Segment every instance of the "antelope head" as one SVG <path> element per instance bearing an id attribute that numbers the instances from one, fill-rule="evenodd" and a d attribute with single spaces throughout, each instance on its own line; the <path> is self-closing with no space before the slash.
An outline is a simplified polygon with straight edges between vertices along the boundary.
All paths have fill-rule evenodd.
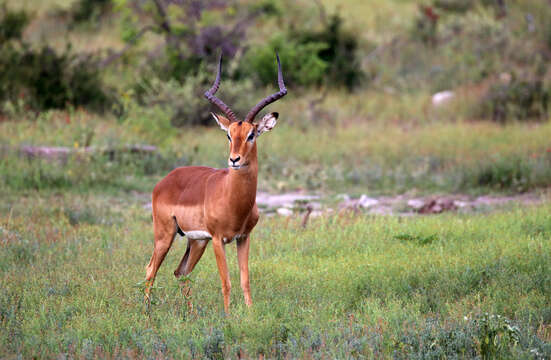
<path id="1" fill-rule="evenodd" d="M 276 124 L 278 117 L 278 112 L 272 112 L 264 115 L 260 121 L 254 122 L 255 117 L 263 108 L 281 98 L 287 94 L 287 90 L 284 84 L 280 61 L 277 52 L 276 56 L 278 67 L 278 79 L 279 91 L 266 97 L 251 109 L 243 121 L 238 119 L 234 112 L 224 103 L 220 99 L 215 96 L 220 84 L 222 55 L 220 55 L 217 73 L 215 81 L 211 88 L 205 92 L 205 97 L 212 103 L 222 110 L 225 116 L 212 113 L 212 115 L 222 130 L 226 132 L 229 143 L 230 151 L 228 161 L 228 165 L 230 169 L 237 170 L 248 167 L 251 160 L 251 154 L 254 154 L 256 159 L 256 139 L 263 133 L 271 130 Z"/>

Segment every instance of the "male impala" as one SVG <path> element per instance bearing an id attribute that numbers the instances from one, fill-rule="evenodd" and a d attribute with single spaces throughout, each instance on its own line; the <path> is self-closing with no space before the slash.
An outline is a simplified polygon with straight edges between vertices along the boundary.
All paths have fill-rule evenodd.
<path id="1" fill-rule="evenodd" d="M 212 243 L 221 281 L 225 312 L 228 313 L 231 287 L 225 254 L 225 245 L 236 239 L 241 284 L 245 301 L 249 307 L 252 303 L 249 284 L 248 263 L 250 233 L 256 224 L 259 216 L 256 204 L 257 177 L 258 169 L 256 138 L 274 127 L 278 116 L 276 112 L 266 114 L 258 123 L 253 123 L 254 118 L 264 107 L 286 95 L 287 91 L 284 84 L 279 58 L 276 53 L 278 68 L 278 78 L 279 92 L 268 96 L 251 109 L 243 121 L 239 121 L 233 111 L 215 95 L 220 83 L 222 55 L 220 56 L 216 78 L 213 85 L 205 94 L 206 98 L 221 109 L 227 117 L 212 114 L 217 123 L 227 134 L 230 149 L 228 163 L 229 167 L 225 169 L 216 169 L 198 166 L 180 167 L 171 172 L 154 187 L 152 198 L 154 237 L 154 252 L 147 267 L 145 296 L 148 303 L 150 298 L 150 290 L 157 272 L 177 233 L 188 238 L 186 253 L 174 273 L 176 277 L 189 274 L 194 268 L 201 257 L 210 239 Z"/>

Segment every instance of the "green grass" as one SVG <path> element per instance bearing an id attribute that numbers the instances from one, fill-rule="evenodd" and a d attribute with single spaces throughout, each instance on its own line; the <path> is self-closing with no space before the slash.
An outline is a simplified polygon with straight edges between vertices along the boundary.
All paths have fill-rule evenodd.
<path id="1" fill-rule="evenodd" d="M 1 251 L 0 282 L 4 285 L 0 298 L 0 357 L 22 354 L 23 358 L 68 356 L 83 357 L 106 357 L 233 358 L 240 352 L 247 357 L 338 357 L 471 357 L 479 355 L 528 359 L 536 350 L 542 357 L 551 356 L 550 332 L 551 316 L 551 206 L 518 209 L 486 215 L 452 215 L 404 218 L 345 215 L 312 220 L 307 230 L 300 230 L 299 219 L 263 218 L 253 234 L 250 263 L 254 305 L 250 310 L 244 306 L 239 285 L 234 244 L 229 245 L 227 253 L 233 284 L 231 314 L 225 318 L 215 261 L 210 248 L 192 275 L 194 311 L 190 313 L 172 273 L 185 249 L 185 242 L 177 239 L 158 275 L 150 316 L 145 313 L 141 285 L 152 248 L 150 213 L 142 208 L 145 198 L 33 193 L 26 197 L 7 196 L 0 211 Z"/>
<path id="2" fill-rule="evenodd" d="M 238 358 L 366 358 L 512 358 L 551 358 L 551 204 L 525 208 L 511 206 L 496 213 L 458 214 L 406 218 L 343 214 L 314 219 L 302 230 L 299 219 L 262 218 L 253 234 L 250 259 L 253 308 L 246 309 L 239 286 L 235 249 L 230 244 L 227 251 L 233 286 L 230 316 L 224 316 L 219 280 L 211 249 L 191 275 L 194 310 L 190 312 L 172 272 L 184 254 L 186 243 L 178 238 L 159 272 L 149 315 L 143 304 L 143 281 L 153 245 L 150 212 L 144 208 L 154 184 L 177 165 L 225 166 L 228 148 L 224 133 L 216 128 L 175 128 L 170 125 L 171 110 L 162 106 L 140 107 L 132 97 L 132 88 L 144 55 L 139 50 L 104 73 L 126 111 L 121 117 L 91 115 L 84 110 L 50 111 L 35 115 L 24 112 L 25 105 L 5 104 L 0 127 L 0 358 Z M 427 194 L 436 192 L 511 193 L 546 188 L 551 184 L 551 121 L 541 118 L 538 123 L 512 121 L 503 126 L 485 121 L 473 122 L 486 90 L 504 73 L 512 75 L 530 70 L 549 40 L 547 9 L 536 0 L 512 3 L 507 20 L 497 21 L 492 12 L 479 7 L 463 16 L 442 16 L 437 34 L 442 43 L 433 48 L 415 40 L 414 23 L 419 16 L 418 1 L 359 1 L 323 0 L 329 14 L 338 11 L 345 20 L 344 27 L 359 35 L 359 57 L 369 79 L 351 94 L 334 88 L 312 112 L 310 102 L 318 98 L 322 89 L 290 89 L 289 95 L 269 109 L 282 114 L 275 130 L 259 138 L 260 188 L 274 192 L 301 189 L 322 194 Z M 67 14 L 73 0 L 7 1 L 9 7 L 26 8 L 37 14 L 24 36 L 32 45 L 47 43 L 61 50 L 70 41 L 78 52 L 122 47 L 122 19 L 118 11 L 97 23 L 83 24 L 69 31 Z M 14 150 L 21 145 L 118 147 L 129 144 L 157 145 L 159 153 L 149 156 L 82 154 L 60 161 L 29 160 Z M 314 29 L 320 23 L 314 4 L 295 4 L 297 11 L 287 16 Z M 264 43 L 282 24 L 272 20 L 255 27 L 247 41 Z M 453 88 L 457 99 L 439 109 L 431 105 L 431 93 Z M 447 38 L 456 21 L 465 22 L 474 34 Z M 154 35 L 143 40 L 140 50 L 154 49 L 160 40 Z M 495 51 L 487 44 L 506 35 L 505 51 Z M 534 15 L 537 32 L 530 34 L 525 23 L 527 13 Z M 478 35 L 497 28 L 489 42 Z M 272 90 L 257 88 L 255 99 Z"/>
<path id="3" fill-rule="evenodd" d="M 551 184 L 551 123 L 500 125 L 482 122 L 435 123 L 404 126 L 374 122 L 347 124 L 338 116 L 334 125 L 300 127 L 303 118 L 294 115 L 297 103 L 282 104 L 282 117 L 275 129 L 259 138 L 260 189 L 274 191 L 304 189 L 329 193 L 381 193 L 392 194 L 415 190 L 423 193 L 438 192 L 521 192 Z M 7 150 L 0 153 L 0 188 L 17 191 L 35 189 L 73 189 L 85 191 L 110 188 L 128 191 L 149 192 L 156 182 L 176 166 L 193 165 L 226 167 L 227 142 L 222 131 L 216 128 L 195 128 L 173 129 L 162 112 L 152 108 L 151 113 L 132 116 L 118 122 L 77 112 L 73 114 L 49 113 L 35 121 L 27 120 L 0 123 L 0 145 L 12 150 L 22 144 L 77 147 L 88 145 L 99 147 L 115 147 L 127 144 L 151 144 L 159 147 L 159 154 L 144 157 L 128 154 L 111 158 L 106 155 L 78 155 L 66 162 L 57 162 L 27 159 Z"/>

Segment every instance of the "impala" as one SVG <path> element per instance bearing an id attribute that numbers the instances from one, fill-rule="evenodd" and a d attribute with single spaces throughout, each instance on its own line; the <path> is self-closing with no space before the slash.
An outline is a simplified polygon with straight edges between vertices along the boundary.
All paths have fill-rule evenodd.
<path id="1" fill-rule="evenodd" d="M 150 303 L 150 291 L 157 272 L 172 244 L 177 233 L 187 238 L 187 249 L 178 267 L 174 272 L 176 277 L 188 275 L 192 271 L 203 254 L 207 244 L 211 239 L 222 286 L 225 313 L 229 312 L 230 293 L 231 285 L 225 255 L 225 245 L 236 241 L 241 286 L 247 306 L 253 305 L 250 293 L 248 265 L 250 234 L 257 223 L 259 217 L 256 199 L 258 164 L 256 139 L 263 133 L 271 130 L 276 124 L 278 112 L 267 113 L 260 121 L 253 123 L 254 118 L 264 107 L 286 95 L 287 91 L 284 84 L 279 57 L 276 52 L 279 91 L 265 98 L 252 108 L 243 121 L 238 120 L 234 112 L 215 95 L 220 83 L 222 55 L 219 59 L 216 78 L 213 85 L 204 95 L 212 103 L 222 110 L 226 116 L 212 114 L 219 126 L 226 132 L 229 143 L 228 169 L 216 169 L 198 166 L 180 167 L 171 172 L 155 186 L 152 196 L 152 209 L 154 233 L 154 250 L 146 272 L 145 300 Z"/>

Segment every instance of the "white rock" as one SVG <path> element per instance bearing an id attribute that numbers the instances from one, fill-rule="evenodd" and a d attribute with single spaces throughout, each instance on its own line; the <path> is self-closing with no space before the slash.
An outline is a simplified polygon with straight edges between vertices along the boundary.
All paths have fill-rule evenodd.
<path id="1" fill-rule="evenodd" d="M 283 194 L 273 195 L 263 192 L 258 192 L 257 194 L 256 201 L 258 205 L 270 208 L 286 206 L 292 206 L 297 201 L 311 201 L 315 200 L 319 198 L 319 196 L 311 195 L 307 195 L 299 193 L 287 193 Z"/>
<path id="2" fill-rule="evenodd" d="M 368 197 L 367 195 L 363 194 L 358 201 L 358 205 L 363 208 L 368 208 L 377 205 L 379 202 L 379 200 L 372 198 Z"/>
<path id="3" fill-rule="evenodd" d="M 278 208 L 277 211 L 278 214 L 282 216 L 288 217 L 292 215 L 293 215 L 293 211 L 287 208 Z"/>
<path id="4" fill-rule="evenodd" d="M 422 208 L 425 204 L 426 203 L 422 200 L 418 199 L 410 199 L 412 200 L 408 200 L 407 205 L 416 210 L 418 210 Z"/>
<path id="5" fill-rule="evenodd" d="M 433 106 L 437 107 L 443 105 L 451 100 L 455 97 L 455 93 L 452 91 L 446 90 L 448 91 L 444 91 L 436 93 L 432 95 L 432 102 Z"/>
<path id="6" fill-rule="evenodd" d="M 453 203 L 453 204 L 459 208 L 463 208 L 469 205 L 469 203 L 465 201 L 458 200 L 454 200 Z"/>

